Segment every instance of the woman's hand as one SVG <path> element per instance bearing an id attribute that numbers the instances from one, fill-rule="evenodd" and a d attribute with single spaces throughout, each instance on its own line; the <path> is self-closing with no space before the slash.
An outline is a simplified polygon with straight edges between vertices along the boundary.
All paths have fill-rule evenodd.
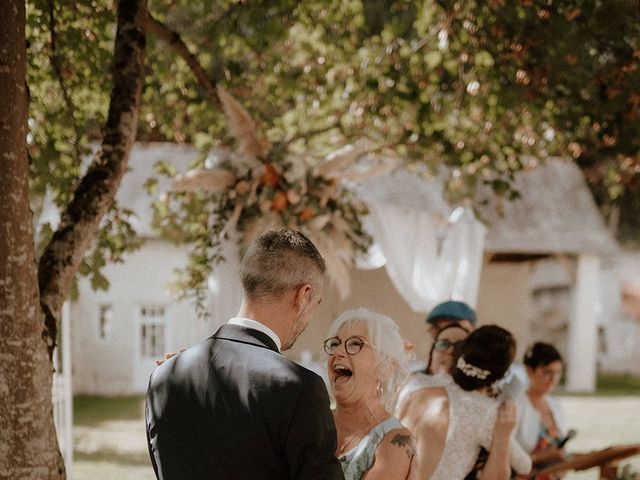
<path id="1" fill-rule="evenodd" d="M 168 360 L 179 353 L 185 350 L 183 349 L 182 349 L 178 352 L 171 352 L 165 353 L 164 357 L 166 357 L 164 359 L 160 359 L 155 361 L 156 365 L 159 366 L 163 364 L 166 360 Z"/>
<path id="2" fill-rule="evenodd" d="M 516 408 L 514 404 L 511 400 L 507 399 L 500 406 L 498 410 L 496 421 L 494 425 L 494 439 L 500 439 L 504 440 L 508 443 L 509 436 L 515 427 L 517 422 Z"/>
<path id="3" fill-rule="evenodd" d="M 507 398 L 499 407 L 494 425 L 493 437 L 488 457 L 486 463 L 476 478 L 480 480 L 509 480 L 511 471 L 509 460 L 509 441 L 511 433 L 515 427 L 517 420 L 515 404 Z"/>
<path id="4" fill-rule="evenodd" d="M 531 455 L 534 466 L 546 465 L 550 463 L 564 460 L 565 456 L 564 448 L 559 448 L 556 446 L 550 446 L 546 448 L 535 453 Z"/>

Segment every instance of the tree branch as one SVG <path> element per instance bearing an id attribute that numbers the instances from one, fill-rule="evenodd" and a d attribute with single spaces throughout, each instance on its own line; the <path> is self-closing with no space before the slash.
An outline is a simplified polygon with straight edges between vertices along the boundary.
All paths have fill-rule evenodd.
<path id="1" fill-rule="evenodd" d="M 75 275 L 86 252 L 97 233 L 100 222 L 112 203 L 127 166 L 129 154 L 135 139 L 144 74 L 144 58 L 146 42 L 144 23 L 147 9 L 145 0 L 120 0 L 118 4 L 118 15 L 112 71 L 113 83 L 107 120 L 105 125 L 101 150 L 96 156 L 75 192 L 73 197 L 63 214 L 59 226 L 45 250 L 38 264 L 38 282 L 40 290 L 40 304 L 45 317 L 43 335 L 52 354 L 57 334 L 57 327 L 62 305 L 68 295 Z"/>
<path id="2" fill-rule="evenodd" d="M 289 145 L 299 140 L 304 139 L 308 139 L 316 135 L 322 134 L 337 128 L 340 129 L 340 123 L 336 121 L 328 125 L 314 129 L 298 133 L 293 136 L 285 141 L 285 145 Z"/>
<path id="3" fill-rule="evenodd" d="M 215 106 L 220 108 L 221 104 L 217 94 L 215 81 L 210 78 L 196 57 L 189 49 L 181 37 L 179 33 L 172 30 L 167 26 L 155 18 L 149 13 L 145 19 L 144 25 L 147 32 L 153 33 L 167 43 L 179 56 L 183 58 L 195 76 L 198 83 L 204 91 L 205 95 Z"/>
<path id="4" fill-rule="evenodd" d="M 75 108 L 68 90 L 65 85 L 62 73 L 62 62 L 57 50 L 57 38 L 55 12 L 55 0 L 49 0 L 49 26 L 51 42 L 51 54 L 49 58 L 62 92 L 63 99 L 66 105 L 68 113 L 71 119 L 75 135 L 75 139 L 73 145 L 76 157 L 77 166 L 81 165 L 82 153 L 80 147 L 80 140 L 82 136 L 79 125 L 74 114 Z"/>

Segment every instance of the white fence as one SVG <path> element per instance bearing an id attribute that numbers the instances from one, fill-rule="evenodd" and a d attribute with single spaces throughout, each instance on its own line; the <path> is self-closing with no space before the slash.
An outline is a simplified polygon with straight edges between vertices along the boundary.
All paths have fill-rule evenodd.
<path id="1" fill-rule="evenodd" d="M 70 330 L 70 314 L 69 303 L 67 302 L 63 305 L 61 327 L 58 347 L 54 353 L 53 363 L 55 371 L 53 377 L 52 392 L 53 412 L 59 446 L 65 462 L 67 480 L 72 480 L 73 448 L 73 399 L 71 383 L 71 353 Z"/>

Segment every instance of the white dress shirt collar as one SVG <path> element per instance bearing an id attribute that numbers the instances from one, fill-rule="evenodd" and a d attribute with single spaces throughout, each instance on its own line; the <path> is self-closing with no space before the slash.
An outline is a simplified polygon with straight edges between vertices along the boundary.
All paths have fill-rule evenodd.
<path id="1" fill-rule="evenodd" d="M 265 334 L 274 341 L 276 345 L 279 353 L 281 349 L 281 341 L 277 334 L 273 330 L 261 323 L 255 320 L 239 317 L 235 317 L 229 320 L 228 324 L 238 325 L 247 328 L 257 330 Z"/>

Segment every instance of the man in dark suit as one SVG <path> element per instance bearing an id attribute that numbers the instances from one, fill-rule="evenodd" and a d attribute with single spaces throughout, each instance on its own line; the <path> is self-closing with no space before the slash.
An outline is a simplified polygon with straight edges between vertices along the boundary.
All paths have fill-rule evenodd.
<path id="1" fill-rule="evenodd" d="M 306 326 L 321 297 L 325 263 L 312 242 L 301 233 L 290 229 L 266 232 L 253 243 L 243 260 L 241 268 L 243 299 L 238 316 L 222 327 L 210 338 L 163 363 L 152 374 L 147 394 L 145 412 L 149 452 L 157 478 L 161 480 L 203 480 L 208 479 L 241 480 L 284 479 L 327 480 L 343 478 L 341 467 L 335 456 L 336 444 L 335 428 L 324 383 L 319 376 L 282 356 L 279 351 L 289 349 Z"/>

